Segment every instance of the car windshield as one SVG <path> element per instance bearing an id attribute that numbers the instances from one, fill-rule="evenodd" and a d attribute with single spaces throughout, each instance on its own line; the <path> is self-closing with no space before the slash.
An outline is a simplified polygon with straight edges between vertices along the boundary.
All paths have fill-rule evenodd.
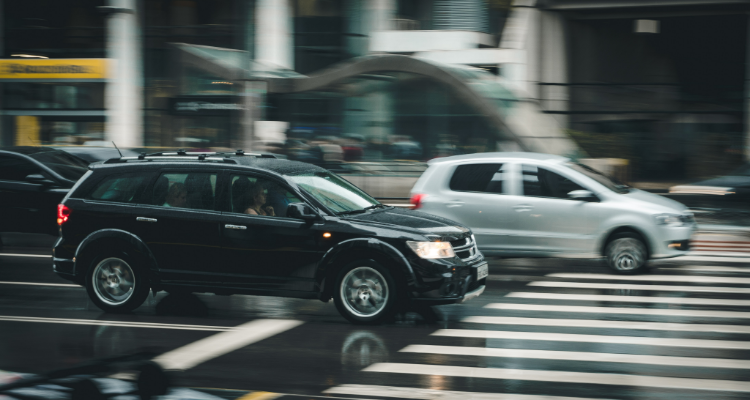
<path id="1" fill-rule="evenodd" d="M 580 163 L 568 162 L 565 165 L 574 170 L 581 173 L 603 185 L 614 192 L 621 194 L 627 193 L 630 191 L 629 186 L 621 183 L 612 178 L 611 178 L 596 170 Z"/>
<path id="2" fill-rule="evenodd" d="M 30 157 L 40 162 L 67 180 L 76 181 L 88 171 L 88 165 L 84 160 L 61 151 L 45 151 L 43 152 L 29 154 Z"/>
<path id="3" fill-rule="evenodd" d="M 313 172 L 304 172 L 287 176 L 303 189 L 331 210 L 338 214 L 344 214 L 354 212 L 364 211 L 365 209 L 380 205 L 379 202 L 358 188 L 342 178 L 334 174 L 327 171 L 317 171 Z"/>

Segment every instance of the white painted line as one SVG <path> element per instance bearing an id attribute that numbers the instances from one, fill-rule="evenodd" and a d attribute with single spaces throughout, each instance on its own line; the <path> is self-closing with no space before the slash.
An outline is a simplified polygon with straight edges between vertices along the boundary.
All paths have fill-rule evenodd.
<path id="1" fill-rule="evenodd" d="M 560 305 L 548 305 L 526 304 L 502 303 L 492 303 L 485 306 L 487 308 L 502 310 L 535 311 L 546 312 L 581 313 L 616 314 L 647 315 L 710 318 L 721 318 L 750 319 L 750 312 L 719 311 L 709 310 L 658 309 L 643 308 L 609 307 L 574 306 Z"/>
<path id="2" fill-rule="evenodd" d="M 687 286 L 659 285 L 647 285 L 616 283 L 598 283 L 576 282 L 562 282 L 540 281 L 529 282 L 528 286 L 541 287 L 566 288 L 592 289 L 633 290 L 656 291 L 696 292 L 711 293 L 727 293 L 750 294 L 750 288 L 732 287 Z"/>
<path id="3" fill-rule="evenodd" d="M 452 400 L 456 399 L 471 400 L 598 400 L 594 398 L 586 398 L 538 395 L 513 394 L 505 393 L 487 393 L 475 392 L 453 391 L 404 387 L 352 384 L 346 384 L 333 387 L 322 392 L 326 394 L 333 394 L 392 398 L 407 399 L 430 400 Z"/>
<path id="4" fill-rule="evenodd" d="M 0 253 L 0 256 L 11 257 L 22 257 L 43 258 L 51 258 L 54 256 L 50 255 L 45 255 L 25 254 L 4 253 Z"/>
<path id="5" fill-rule="evenodd" d="M 74 284 L 67 284 L 47 283 L 25 282 L 0 281 L 0 284 L 9 285 L 25 285 L 38 286 L 61 287 L 70 287 L 83 288 L 82 286 Z"/>
<path id="6" fill-rule="evenodd" d="M 750 300 L 719 299 L 705 298 L 663 297 L 639 296 L 596 295 L 557 293 L 517 292 L 512 292 L 504 297 L 509 298 L 541 299 L 550 300 L 588 301 L 603 302 L 601 301 L 611 302 L 653 303 L 670 304 L 710 305 L 724 306 L 750 306 Z"/>
<path id="7" fill-rule="evenodd" d="M 572 342 L 595 343 L 607 343 L 629 345 L 662 346 L 667 347 L 707 348 L 722 349 L 735 349 L 750 350 L 750 341 L 730 341 L 695 339 L 667 338 L 659 338 L 628 336 L 592 335 L 576 334 L 525 332 L 479 330 L 455 329 L 440 329 L 431 335 L 438 336 L 489 339 L 526 340 Z"/>
<path id="8" fill-rule="evenodd" d="M 166 324 L 158 323 L 134 322 L 114 321 L 75 319 L 49 318 L 33 317 L 0 316 L 0 321 L 17 322 L 47 323 L 58 324 L 78 325 L 99 326 L 110 326 L 136 328 L 146 328 L 169 329 L 207 331 L 231 331 L 233 327 L 210 326 L 198 325 Z"/>
<path id="9" fill-rule="evenodd" d="M 643 281 L 656 282 L 669 282 L 692 283 L 719 283 L 742 284 L 750 284 L 750 278 L 738 277 L 708 276 L 672 275 L 619 275 L 605 274 L 583 273 L 554 273 L 545 275 L 548 277 L 578 279 L 611 280 Z"/>
<path id="10" fill-rule="evenodd" d="M 679 258 L 671 259 L 664 259 L 674 261 L 674 260 L 685 261 L 713 262 L 719 262 L 742 263 L 746 263 L 750 262 L 750 258 L 746 257 L 735 257 L 727 256 L 723 257 L 719 256 L 680 256 Z"/>
<path id="11" fill-rule="evenodd" d="M 746 267 L 715 266 L 683 266 L 675 267 L 659 266 L 658 269 L 663 269 L 677 271 L 683 270 L 687 271 L 706 272 L 727 272 L 746 273 L 750 273 L 750 268 Z"/>
<path id="12" fill-rule="evenodd" d="M 450 346 L 411 345 L 399 351 L 403 352 L 431 354 L 513 358 L 578 361 L 595 362 L 624 363 L 677 366 L 715 368 L 750 369 L 750 360 L 734 359 L 702 358 L 662 356 L 585 352 L 556 351 L 501 348 Z"/>
<path id="13" fill-rule="evenodd" d="M 485 368 L 433 365 L 396 363 L 376 363 L 362 370 L 369 372 L 378 372 L 475 378 L 535 381 L 588 384 L 664 388 L 673 389 L 723 391 L 736 392 L 750 392 L 750 382 L 742 381 L 718 380 L 681 378 L 619 374 L 592 373 L 561 371 L 550 371 L 515 369 Z"/>
<path id="14" fill-rule="evenodd" d="M 291 320 L 262 319 L 254 321 L 235 327 L 230 331 L 219 333 L 158 356 L 153 360 L 168 370 L 186 370 L 213 358 L 217 357 L 301 325 L 303 321 Z"/>
<path id="15" fill-rule="evenodd" d="M 472 316 L 463 318 L 461 322 L 488 324 L 535 326 L 573 327 L 582 328 L 594 328 L 617 329 L 672 331 L 699 332 L 732 333 L 750 334 L 750 326 L 742 325 L 687 324 L 652 322 L 622 321 L 570 319 L 529 318 L 508 317 Z"/>

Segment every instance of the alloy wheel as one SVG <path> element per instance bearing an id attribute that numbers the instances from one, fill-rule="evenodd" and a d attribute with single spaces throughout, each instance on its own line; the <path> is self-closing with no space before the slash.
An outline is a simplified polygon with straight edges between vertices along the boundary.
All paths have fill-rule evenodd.
<path id="1" fill-rule="evenodd" d="M 374 268 L 365 266 L 361 266 L 351 270 L 342 278 L 340 289 L 340 298 L 345 308 L 354 315 L 361 317 L 371 317 L 379 314 L 387 306 L 389 294 L 387 282 L 383 275 Z"/>
<path id="2" fill-rule="evenodd" d="M 129 264 L 122 259 L 113 257 L 102 260 L 95 268 L 93 275 L 93 288 L 98 299 L 108 305 L 115 306 L 122 305 L 130 299 L 135 291 L 135 276 L 133 271 Z"/>

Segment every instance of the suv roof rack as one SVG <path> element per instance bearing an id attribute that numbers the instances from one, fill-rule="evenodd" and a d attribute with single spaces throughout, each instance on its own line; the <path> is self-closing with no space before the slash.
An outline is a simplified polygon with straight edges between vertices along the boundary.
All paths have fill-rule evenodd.
<path id="1" fill-rule="evenodd" d="M 159 152 L 147 154 L 143 152 L 136 157 L 127 157 L 113 158 L 105 161 L 104 164 L 109 164 L 126 162 L 131 161 L 145 161 L 168 160 L 195 161 L 218 162 L 238 164 L 233 158 L 239 157 L 277 158 L 274 154 L 264 153 L 246 153 L 240 149 L 233 153 L 227 152 L 189 152 L 182 149 L 175 152 Z"/>

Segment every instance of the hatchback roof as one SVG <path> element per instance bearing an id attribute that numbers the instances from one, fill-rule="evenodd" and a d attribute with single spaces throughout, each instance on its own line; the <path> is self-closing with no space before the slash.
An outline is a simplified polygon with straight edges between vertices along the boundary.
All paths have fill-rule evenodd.
<path id="1" fill-rule="evenodd" d="M 568 159 L 568 158 L 556 155 L 540 153 L 526 152 L 489 152 L 487 153 L 477 153 L 440 158 L 434 159 L 429 161 L 429 164 L 466 160 L 490 159 L 501 158 L 526 159 L 541 161 L 563 161 Z"/>

